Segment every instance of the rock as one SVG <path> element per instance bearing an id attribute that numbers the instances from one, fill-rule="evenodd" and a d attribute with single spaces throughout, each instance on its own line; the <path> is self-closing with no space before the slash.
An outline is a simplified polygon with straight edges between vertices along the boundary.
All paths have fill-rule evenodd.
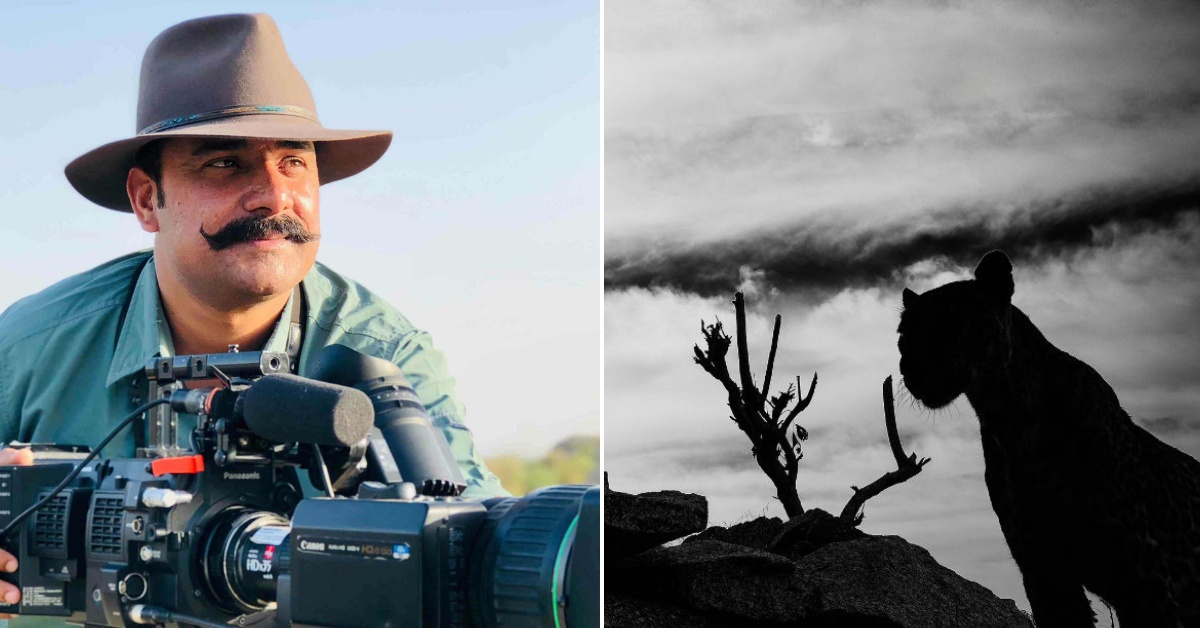
<path id="1" fill-rule="evenodd" d="M 722 541 L 761 550 L 768 549 L 784 525 L 783 521 L 776 517 L 760 517 L 753 520 L 736 524 L 728 528 L 716 526 L 707 529 L 684 540 L 684 544 L 703 540 Z"/>
<path id="2" fill-rule="evenodd" d="M 649 600 L 622 593 L 606 590 L 604 606 L 604 625 L 608 628 L 677 628 L 681 626 L 692 628 L 734 628 L 744 625 L 744 621 L 733 618 L 721 618 L 714 615 L 657 600 Z"/>
<path id="3" fill-rule="evenodd" d="M 777 535 L 764 549 L 797 560 L 831 543 L 866 537 L 865 533 L 823 510 L 814 508 L 807 511 L 802 515 L 783 524 Z"/>
<path id="4" fill-rule="evenodd" d="M 606 591 L 605 596 L 604 624 L 606 628 L 744 628 L 751 625 L 755 628 L 787 627 L 804 628 L 894 628 L 899 625 L 894 623 L 857 615 L 836 616 L 831 614 L 816 620 L 793 623 L 760 622 L 712 612 L 703 612 L 658 600 L 649 600 L 621 593 Z"/>
<path id="5" fill-rule="evenodd" d="M 964 579 L 936 562 L 928 552 L 897 537 L 864 537 L 832 543 L 797 561 L 742 545 L 712 540 L 690 541 L 674 547 L 660 547 L 606 566 L 606 598 L 623 600 L 615 616 L 626 626 L 709 625 L 794 625 L 808 627 L 874 626 L 882 628 L 995 627 L 1032 628 L 1032 623 L 1011 600 L 1001 600 L 984 587 Z M 697 616 L 714 623 L 702 624 Z"/>
<path id="6" fill-rule="evenodd" d="M 606 560 L 612 560 L 641 552 L 645 550 L 702 530 L 707 526 L 707 500 L 703 496 L 675 491 L 662 491 L 633 495 L 609 490 L 604 495 L 605 555 Z"/>
<path id="7" fill-rule="evenodd" d="M 812 604 L 809 591 L 798 588 L 794 574 L 796 567 L 793 562 L 778 555 L 726 542 L 701 540 L 670 547 L 655 548 L 622 564 L 619 589 L 637 592 L 642 599 L 664 600 L 700 611 L 714 612 L 757 621 L 786 622 L 802 619 L 807 606 Z M 612 581 L 606 579 L 606 585 L 611 587 Z"/>
<path id="8" fill-rule="evenodd" d="M 982 628 L 1032 628 L 1032 621 L 1010 600 L 1001 600 L 985 588 L 938 564 L 927 551 L 896 536 L 871 536 L 816 508 L 789 522 L 763 517 L 726 528 L 703 530 L 707 521 L 707 500 L 702 496 L 668 490 L 634 495 L 609 490 L 605 476 L 605 625 L 617 628 L 653 628 L 680 626 L 719 628 L 742 626 L 825 628 L 931 628 L 968 626 Z M 695 532 L 700 533 L 671 548 L 662 544 Z"/>
<path id="9" fill-rule="evenodd" d="M 888 621 L 907 627 L 1033 627 L 1030 619 L 1018 609 L 1012 600 L 1002 600 L 982 586 L 968 580 L 936 562 L 926 550 L 895 536 L 865 536 L 859 539 L 829 544 L 797 561 L 795 589 L 815 592 L 809 599 L 816 601 L 807 611 L 813 619 L 853 613 Z"/>

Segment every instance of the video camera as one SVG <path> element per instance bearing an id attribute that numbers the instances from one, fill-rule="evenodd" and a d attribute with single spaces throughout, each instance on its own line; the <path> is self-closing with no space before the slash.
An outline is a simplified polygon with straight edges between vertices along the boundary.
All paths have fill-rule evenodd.
<path id="1" fill-rule="evenodd" d="M 153 359 L 146 366 L 149 398 L 89 453 L 78 447 L 38 447 L 34 466 L 0 466 L 0 543 L 19 559 L 19 571 L 1 576 L 21 588 L 18 605 L 0 605 L 0 612 L 63 617 L 67 622 L 89 626 L 168 624 L 204 626 L 338 626 L 441 627 L 542 626 L 597 627 L 599 623 L 599 487 L 572 485 L 545 487 L 525 497 L 469 501 L 458 497 L 465 484 L 442 432 L 433 426 L 417 396 L 394 364 L 335 344 L 315 356 L 312 379 L 291 375 L 287 353 L 238 352 Z M 127 424 L 144 416 L 145 443 L 131 459 L 95 459 L 98 452 Z M 180 415 L 197 415 L 189 450 L 176 445 Z M 305 498 L 299 470 L 326 496 Z M 188 390 L 183 385 L 216 378 L 220 385 Z"/>

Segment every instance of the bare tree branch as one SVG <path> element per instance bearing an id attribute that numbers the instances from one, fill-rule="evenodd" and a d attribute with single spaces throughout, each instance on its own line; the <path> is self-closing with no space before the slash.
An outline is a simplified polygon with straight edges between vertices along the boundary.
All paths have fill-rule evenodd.
<path id="1" fill-rule="evenodd" d="M 903 468 L 908 460 L 901 444 L 895 419 L 894 406 L 894 401 L 891 375 L 884 379 L 883 390 L 883 402 L 885 417 L 885 426 L 891 448 L 898 468 Z"/>
<path id="2" fill-rule="evenodd" d="M 782 429 L 786 430 L 797 416 L 801 412 L 807 408 L 812 399 L 817 381 L 817 375 L 814 371 L 814 374 L 807 397 L 801 397 L 797 404 L 789 414 L 784 423 Z M 796 379 L 797 391 L 797 395 L 801 389 L 799 375 Z M 805 432 L 805 439 L 807 436 L 807 432 Z"/>
<path id="3" fill-rule="evenodd" d="M 770 395 L 770 387 L 776 354 L 781 322 L 781 315 L 777 314 L 775 317 L 771 343 L 769 353 L 764 379 L 761 392 L 764 397 Z"/>
<path id="4" fill-rule="evenodd" d="M 780 393 L 769 401 L 772 407 L 771 418 L 772 425 L 778 425 L 783 412 L 787 410 L 787 407 L 795 396 L 793 387 L 790 383 L 788 388 Z"/>
<path id="5" fill-rule="evenodd" d="M 735 330 L 737 346 L 737 353 L 742 393 L 745 405 L 749 408 L 755 408 L 759 405 L 757 391 L 754 385 L 750 365 L 746 329 L 744 299 L 742 293 L 737 292 L 734 300 L 735 310 Z"/>
<path id="6" fill-rule="evenodd" d="M 892 379 L 889 375 L 883 382 L 883 400 L 886 428 L 892 450 L 897 463 L 897 470 L 888 472 L 864 488 L 852 487 L 853 494 L 841 512 L 840 519 L 851 525 L 858 525 L 862 519 L 861 511 L 866 501 L 891 487 L 906 481 L 917 475 L 930 460 L 929 458 L 918 459 L 916 455 L 906 456 L 900 442 L 895 420 L 892 386 Z"/>

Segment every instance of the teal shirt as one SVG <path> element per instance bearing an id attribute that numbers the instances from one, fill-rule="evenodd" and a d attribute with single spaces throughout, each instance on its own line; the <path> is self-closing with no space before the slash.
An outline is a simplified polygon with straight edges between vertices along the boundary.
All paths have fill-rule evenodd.
<path id="1" fill-rule="evenodd" d="M 0 441 L 94 445 L 134 408 L 134 392 L 146 396 L 145 363 L 153 357 L 174 355 L 170 330 L 161 308 L 152 254 L 146 251 L 128 255 L 67 279 L 15 303 L 0 316 Z M 298 374 L 305 375 L 313 358 L 327 345 L 340 344 L 396 363 L 425 405 L 434 424 L 443 431 L 467 482 L 466 498 L 482 498 L 507 494 L 476 452 L 471 434 L 463 423 L 464 407 L 455 396 L 444 356 L 433 347 L 430 335 L 415 328 L 404 316 L 365 288 L 317 262 L 301 283 L 307 305 Z M 263 350 L 285 351 L 293 304 L 291 298 Z M 131 457 L 134 451 L 134 428 L 127 428 L 102 452 L 106 458 Z M 190 429 L 181 423 L 179 431 L 181 444 L 186 443 Z"/>

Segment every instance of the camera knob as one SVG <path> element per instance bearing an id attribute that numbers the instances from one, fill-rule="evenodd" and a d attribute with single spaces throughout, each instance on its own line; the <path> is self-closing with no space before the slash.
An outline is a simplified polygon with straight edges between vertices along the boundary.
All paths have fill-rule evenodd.
<path id="1" fill-rule="evenodd" d="M 177 505 L 189 503 L 194 496 L 189 492 L 170 489 L 156 488 L 146 488 L 142 495 L 142 502 L 146 507 L 153 508 L 172 508 Z"/>
<path id="2" fill-rule="evenodd" d="M 415 485 L 410 482 L 405 482 L 386 484 L 375 481 L 365 481 L 360 484 L 357 495 L 358 499 L 396 499 L 411 500 L 416 498 L 417 494 Z"/>

